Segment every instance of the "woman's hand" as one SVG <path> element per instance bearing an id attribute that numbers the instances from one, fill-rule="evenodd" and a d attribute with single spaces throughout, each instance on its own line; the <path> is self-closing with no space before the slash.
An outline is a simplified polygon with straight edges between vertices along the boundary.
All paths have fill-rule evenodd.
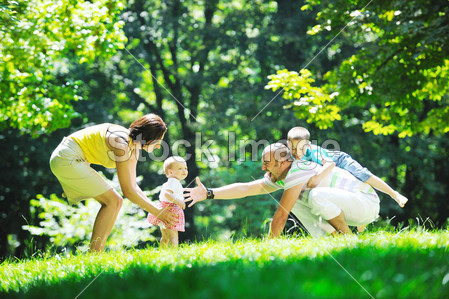
<path id="1" fill-rule="evenodd" d="M 175 204 L 179 206 L 181 209 L 185 210 L 186 205 L 184 201 L 180 200 L 176 200 Z"/>
<path id="2" fill-rule="evenodd" d="M 192 201 L 188 206 L 189 207 L 193 206 L 196 203 L 205 200 L 207 197 L 207 191 L 206 187 L 202 184 L 199 178 L 200 177 L 196 177 L 197 187 L 193 188 L 184 188 L 184 192 L 188 193 L 184 193 L 185 201 L 184 199 L 185 202 Z"/>
<path id="3" fill-rule="evenodd" d="M 167 227 L 174 226 L 175 226 L 178 219 L 177 215 L 173 212 L 169 211 L 168 208 L 162 208 L 164 209 L 160 209 L 157 215 L 154 215 L 162 221 L 164 222 L 164 223 Z"/>

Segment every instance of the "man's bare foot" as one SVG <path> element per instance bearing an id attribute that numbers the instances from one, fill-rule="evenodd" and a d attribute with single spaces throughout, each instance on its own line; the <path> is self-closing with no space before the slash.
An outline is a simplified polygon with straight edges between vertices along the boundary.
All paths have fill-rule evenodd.
<path id="1" fill-rule="evenodd" d="M 346 222 L 343 211 L 337 217 L 327 220 L 336 230 L 338 232 L 344 234 L 352 234 L 352 233 Z"/>
<path id="2" fill-rule="evenodd" d="M 366 225 L 361 225 L 363 226 L 357 226 L 357 230 L 360 234 L 361 233 L 366 229 Z"/>

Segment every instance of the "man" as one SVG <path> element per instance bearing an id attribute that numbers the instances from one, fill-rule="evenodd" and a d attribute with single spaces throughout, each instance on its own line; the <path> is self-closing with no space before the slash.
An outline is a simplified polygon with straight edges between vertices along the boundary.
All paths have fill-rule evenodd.
<path id="1" fill-rule="evenodd" d="M 224 199 L 230 199 L 269 193 L 282 189 L 284 190 L 280 203 L 271 223 L 270 237 L 278 237 L 283 230 L 290 211 L 300 220 L 313 237 L 317 237 L 330 233 L 340 232 L 345 233 L 351 233 L 348 225 L 365 225 L 375 220 L 379 211 L 379 200 L 374 190 L 368 185 L 358 180 L 347 171 L 337 168 L 332 164 L 323 167 L 313 162 L 294 160 L 286 146 L 282 144 L 276 143 L 266 147 L 262 154 L 262 168 L 267 174 L 264 179 L 246 183 L 237 183 L 218 188 L 208 189 L 197 179 L 198 186 L 194 188 L 187 188 L 186 201 L 193 201 L 188 207 L 207 198 Z M 313 190 L 305 190 L 308 183 L 318 185 Z M 305 191 L 303 196 L 298 199 L 302 191 Z"/>

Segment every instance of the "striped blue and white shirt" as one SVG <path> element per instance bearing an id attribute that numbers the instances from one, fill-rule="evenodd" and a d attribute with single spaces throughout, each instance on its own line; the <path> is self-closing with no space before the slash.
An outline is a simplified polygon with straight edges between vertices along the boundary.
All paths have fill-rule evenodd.
<path id="1" fill-rule="evenodd" d="M 294 160 L 288 173 L 285 179 L 277 182 L 272 182 L 269 176 L 264 176 L 264 184 L 275 189 L 282 189 L 287 190 L 299 184 L 308 182 L 312 176 L 316 175 L 318 171 L 322 166 L 315 162 L 300 160 Z M 368 194 L 376 195 L 376 193 L 370 185 L 361 181 L 345 170 L 337 167 L 335 167 L 328 176 L 319 183 L 317 187 L 332 187 L 353 192 L 362 192 Z"/>

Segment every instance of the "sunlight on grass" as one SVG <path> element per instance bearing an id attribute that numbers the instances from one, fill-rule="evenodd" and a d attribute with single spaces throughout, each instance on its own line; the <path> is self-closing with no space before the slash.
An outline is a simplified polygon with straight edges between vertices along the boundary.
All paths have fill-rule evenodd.
<path id="1" fill-rule="evenodd" d="M 218 294 L 222 297 L 244 296 L 256 297 L 260 294 L 276 294 L 288 296 L 292 291 L 315 298 L 328 297 L 344 298 L 348 295 L 359 296 L 389 297 L 393 294 L 409 297 L 431 295 L 438 297 L 449 290 L 449 274 L 448 255 L 449 235 L 447 231 L 386 233 L 380 231 L 359 236 L 343 236 L 336 238 L 313 239 L 307 238 L 285 238 L 277 240 L 240 240 L 221 243 L 210 241 L 181 246 L 178 250 L 161 250 L 157 248 L 110 252 L 104 254 L 60 255 L 20 261 L 5 261 L 0 265 L 1 291 L 16 296 L 36 297 L 43 296 L 74 297 L 98 275 L 98 279 L 83 294 L 83 298 L 111 294 L 120 297 L 115 282 L 123 287 L 124 282 L 131 293 L 149 285 L 170 285 L 172 280 L 179 281 L 180 285 L 172 284 L 172 288 L 189 297 L 202 298 Z M 202 290 L 196 297 L 191 294 L 196 290 Z"/>

